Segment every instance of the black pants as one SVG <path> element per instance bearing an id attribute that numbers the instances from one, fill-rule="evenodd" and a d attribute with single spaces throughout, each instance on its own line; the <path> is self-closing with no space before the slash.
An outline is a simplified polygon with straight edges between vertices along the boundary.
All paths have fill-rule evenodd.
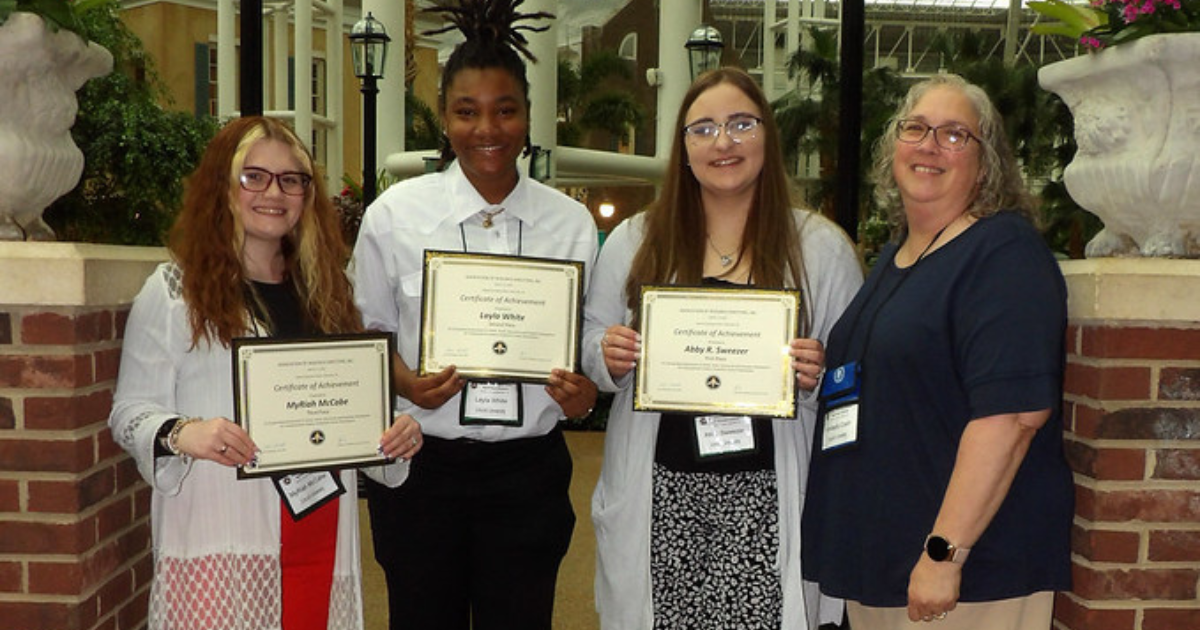
<path id="1" fill-rule="evenodd" d="M 568 493 L 573 463 L 560 430 L 542 437 L 492 443 L 427 437 L 423 449 L 414 459 L 408 480 L 396 490 L 368 481 L 368 501 L 376 559 L 384 569 L 388 584 L 390 630 L 550 630 L 557 573 L 570 542 L 575 520 Z"/>

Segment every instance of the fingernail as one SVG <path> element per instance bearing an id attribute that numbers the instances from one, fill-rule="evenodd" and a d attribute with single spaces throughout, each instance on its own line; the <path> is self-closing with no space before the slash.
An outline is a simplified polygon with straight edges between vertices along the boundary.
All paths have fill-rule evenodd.
<path id="1" fill-rule="evenodd" d="M 384 448 L 385 447 L 381 444 L 380 443 L 377 447 L 377 454 L 381 455 L 385 455 Z"/>

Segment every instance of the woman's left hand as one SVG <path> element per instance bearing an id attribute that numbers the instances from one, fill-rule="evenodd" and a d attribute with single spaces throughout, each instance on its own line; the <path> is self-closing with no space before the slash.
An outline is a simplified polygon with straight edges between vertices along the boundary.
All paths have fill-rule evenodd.
<path id="1" fill-rule="evenodd" d="M 798 383 L 803 390 L 811 390 L 816 387 L 820 378 L 824 371 L 825 353 L 823 345 L 818 339 L 798 338 L 792 340 L 789 350 Z"/>
<path id="2" fill-rule="evenodd" d="M 553 369 L 546 390 L 547 394 L 559 404 L 567 418 L 579 418 L 587 416 L 594 407 L 597 396 L 597 387 L 590 379 L 580 374 L 560 369 Z"/>
<path id="3" fill-rule="evenodd" d="M 420 424 L 410 415 L 404 414 L 396 417 L 393 424 L 382 436 L 379 447 L 382 454 L 390 459 L 409 460 L 420 450 L 423 444 L 423 437 Z"/>
<path id="4" fill-rule="evenodd" d="M 962 565 L 951 562 L 936 562 L 923 553 L 910 575 L 908 590 L 908 599 L 907 614 L 910 621 L 935 621 L 945 618 L 956 606 L 959 595 Z"/>

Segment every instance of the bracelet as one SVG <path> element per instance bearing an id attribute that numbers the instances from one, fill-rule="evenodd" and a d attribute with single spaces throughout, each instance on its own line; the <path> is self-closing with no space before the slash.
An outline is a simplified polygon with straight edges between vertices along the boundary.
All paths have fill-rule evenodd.
<path id="1" fill-rule="evenodd" d="M 200 418 L 193 417 L 177 421 L 168 434 L 166 441 L 166 446 L 171 453 L 176 456 L 181 456 L 183 455 L 178 446 L 178 439 L 183 428 L 192 423 L 200 421 Z"/>

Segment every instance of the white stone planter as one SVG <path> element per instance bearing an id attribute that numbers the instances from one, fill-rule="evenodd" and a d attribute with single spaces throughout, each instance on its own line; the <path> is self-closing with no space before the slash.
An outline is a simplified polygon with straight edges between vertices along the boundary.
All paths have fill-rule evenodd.
<path id="1" fill-rule="evenodd" d="M 113 58 L 107 50 L 68 31 L 51 32 L 40 17 L 29 13 L 12 13 L 0 27 L 0 240 L 53 240 L 54 234 L 41 218 L 45 207 L 77 185 L 83 169 L 83 156 L 69 134 L 77 112 L 76 91 L 89 79 L 107 74 L 113 67 Z"/>
<path id="2" fill-rule="evenodd" d="M 1200 257 L 1200 110 L 1200 33 L 1153 35 L 1096 53 L 1048 65 L 1039 71 L 1039 84 L 1062 97 L 1074 116 L 1077 153 L 1064 172 L 1064 184 L 1075 201 L 1104 221 L 1105 228 L 1086 246 L 1087 257 L 1113 256 Z"/>

